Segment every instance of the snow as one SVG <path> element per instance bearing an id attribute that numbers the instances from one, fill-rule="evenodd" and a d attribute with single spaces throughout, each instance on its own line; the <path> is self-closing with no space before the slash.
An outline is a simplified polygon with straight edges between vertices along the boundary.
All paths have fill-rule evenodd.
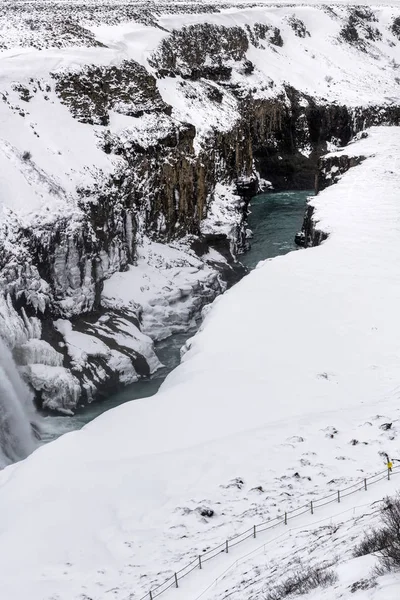
<path id="1" fill-rule="evenodd" d="M 241 77 L 235 72 L 238 81 L 247 86 L 254 86 L 255 97 L 273 97 L 279 92 L 283 83 L 290 84 L 296 89 L 313 96 L 343 103 L 349 106 L 357 106 L 363 103 L 387 102 L 398 96 L 398 86 L 393 76 L 393 69 L 398 68 L 390 63 L 391 58 L 398 61 L 399 51 L 396 45 L 388 47 L 387 39 L 396 39 L 388 29 L 391 19 L 398 14 L 396 8 L 382 4 L 374 8 L 379 21 L 371 24 L 380 29 L 384 36 L 382 41 L 374 42 L 366 53 L 338 40 L 339 32 L 349 14 L 349 6 L 336 4 L 334 10 L 337 16 L 333 16 L 322 6 L 290 6 L 293 16 L 302 20 L 310 33 L 310 37 L 298 38 L 287 20 L 288 6 L 284 5 L 230 9 L 207 15 L 207 23 L 228 26 L 246 26 L 253 27 L 255 23 L 263 23 L 279 28 L 284 41 L 283 47 L 276 47 L 261 41 L 262 47 L 256 48 L 252 44 L 246 54 L 256 67 L 255 73 L 247 77 Z M 160 18 L 160 24 L 167 29 L 204 22 L 204 14 L 170 15 Z M 325 77 L 328 72 L 331 79 Z"/>
<path id="2" fill-rule="evenodd" d="M 0 594 L 9 600 L 19 600 L 29 588 L 31 600 L 77 600 L 85 595 L 96 600 L 139 598 L 204 550 L 247 528 L 349 485 L 385 468 L 381 451 L 397 457 L 400 431 L 399 330 L 398 309 L 400 292 L 398 220 L 400 130 L 393 128 L 372 128 L 367 139 L 359 140 L 346 151 L 369 157 L 314 199 L 319 225 L 330 232 L 328 240 L 318 247 L 268 260 L 214 302 L 181 365 L 171 373 L 156 396 L 121 406 L 102 415 L 82 430 L 63 436 L 0 474 L 0 512 L 7 515 L 0 537 L 1 566 Z M 322 508 L 317 518 L 341 522 L 340 533 L 351 530 L 338 554 L 348 559 L 352 544 L 351 531 L 370 523 L 370 504 L 398 487 L 395 476 L 391 482 L 378 483 L 369 490 L 344 499 L 343 506 Z M 210 562 L 207 568 L 184 579 L 180 597 L 196 599 L 229 565 Z M 267 566 L 275 556 L 289 556 L 294 540 L 308 549 L 317 522 L 311 523 L 309 516 L 282 545 L 273 542 L 274 554 L 267 549 Z M 393 574 L 371 598 L 375 600 L 394 594 L 397 578 Z M 199 514 L 201 506 L 216 511 L 210 519 Z M 170 590 L 168 597 L 179 599 L 179 590 Z M 210 590 L 202 598 L 220 598 Z"/>
<path id="3" fill-rule="evenodd" d="M 43 90 L 38 90 L 29 103 L 21 102 L 17 93 L 8 88 L 7 102 L 0 103 L 0 120 L 2 124 L 2 133 L 0 141 L 0 167 L 2 172 L 1 187 L 1 195 L 6 208 L 14 213 L 22 226 L 34 225 L 39 228 L 60 219 L 68 217 L 78 220 L 81 216 L 76 200 L 76 188 L 92 185 L 100 171 L 111 174 L 113 163 L 97 146 L 95 131 L 92 126 L 80 123 L 73 119 L 68 109 L 60 104 L 54 92 L 46 91 L 44 84 Z M 29 153 L 29 158 L 24 158 L 24 152 Z M 18 75 L 12 71 L 14 78 Z"/>
<path id="4" fill-rule="evenodd" d="M 33 338 L 28 340 L 23 344 L 18 347 L 18 365 L 26 365 L 34 363 L 40 363 L 51 366 L 62 366 L 63 359 L 61 354 L 54 349 L 49 343 L 43 340 Z"/>
<path id="5" fill-rule="evenodd" d="M 201 260 L 181 242 L 173 246 L 150 241 L 144 238 L 138 247 L 136 265 L 130 267 L 128 271 L 116 273 L 105 282 L 102 298 L 102 304 L 107 307 L 116 308 L 134 307 L 138 304 L 141 308 L 141 330 L 154 340 L 160 340 L 180 331 L 187 331 L 198 316 L 201 305 L 212 301 L 217 293 L 225 288 L 214 268 L 208 265 L 207 261 L 225 264 L 225 260 L 217 251 L 211 252 Z"/>
<path id="6" fill-rule="evenodd" d="M 60 366 L 52 366 L 41 362 L 40 364 L 36 363 L 31 363 L 21 368 L 20 370 L 24 377 L 28 379 L 32 384 L 35 390 L 40 392 L 44 409 L 55 410 L 67 414 L 73 414 L 73 409 L 76 407 L 80 392 L 79 382 L 71 373 L 67 368 Z"/>
<path id="7" fill-rule="evenodd" d="M 206 137 L 213 131 L 229 131 L 239 118 L 238 101 L 232 94 L 223 94 L 220 104 L 210 103 L 210 91 L 214 89 L 223 91 L 220 85 L 208 81 L 192 82 L 185 80 L 180 77 L 173 78 L 168 77 L 157 81 L 157 86 L 164 100 L 173 107 L 173 116 L 182 121 L 192 123 L 196 128 L 197 135 L 194 142 L 195 151 L 199 152 Z"/>

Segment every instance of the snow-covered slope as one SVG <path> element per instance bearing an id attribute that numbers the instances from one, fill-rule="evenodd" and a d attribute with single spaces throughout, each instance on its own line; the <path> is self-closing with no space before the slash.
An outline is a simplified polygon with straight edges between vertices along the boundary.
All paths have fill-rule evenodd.
<path id="1" fill-rule="evenodd" d="M 241 275 L 232 258 L 246 245 L 246 202 L 257 191 L 260 176 L 280 186 L 310 187 L 317 159 L 329 144 L 344 144 L 364 126 L 399 122 L 398 100 L 400 51 L 400 13 L 396 4 L 375 6 L 271 5 L 261 2 L 244 3 L 1 2 L 0 10 L 0 331 L 8 346 L 24 357 L 21 365 L 41 404 L 49 408 L 70 411 L 110 389 L 151 373 L 159 366 L 151 341 L 188 326 L 202 307 Z M 173 245 L 162 253 L 148 250 L 153 242 Z M 162 307 L 155 308 L 155 298 L 162 298 Z M 150 278 L 150 294 L 143 293 Z M 148 256 L 157 257 L 145 268 Z M 171 269 L 180 275 L 171 281 Z M 78 347 L 71 343 L 70 329 Z M 158 267 L 163 273 L 154 279 Z"/>
<path id="2" fill-rule="evenodd" d="M 31 600 L 77 600 L 85 596 L 97 600 L 139 598 L 205 549 L 254 524 L 375 473 L 384 467 L 383 451 L 396 456 L 400 431 L 399 328 L 398 311 L 400 292 L 399 177 L 400 129 L 382 126 L 341 152 L 367 158 L 313 200 L 318 226 L 330 233 L 328 240 L 319 246 L 267 261 L 213 303 L 200 332 L 193 339 L 181 365 L 166 380 L 157 396 L 123 405 L 101 416 L 81 431 L 68 434 L 33 453 L 28 459 L 1 472 L 0 514 L 7 515 L 0 536 L 0 594 L 9 600 L 20 600 L 28 588 Z M 373 493 L 386 495 L 387 486 Z"/>

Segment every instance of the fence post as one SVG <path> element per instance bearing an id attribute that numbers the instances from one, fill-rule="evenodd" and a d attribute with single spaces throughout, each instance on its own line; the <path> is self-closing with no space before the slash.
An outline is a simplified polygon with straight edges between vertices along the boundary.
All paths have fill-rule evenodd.
<path id="1" fill-rule="evenodd" d="M 311 513 L 313 516 L 314 512 L 313 501 L 311 501 Z"/>
<path id="2" fill-rule="evenodd" d="M 338 502 L 339 504 L 341 500 L 340 495 L 340 490 L 338 490 Z"/>
<path id="3" fill-rule="evenodd" d="M 201 556 L 199 555 L 198 559 L 199 557 L 199 568 L 202 569 Z"/>
<path id="4" fill-rule="evenodd" d="M 228 540 L 226 540 L 226 553 L 228 553 Z"/>
<path id="5" fill-rule="evenodd" d="M 149 592 L 150 600 L 153 600 L 152 592 L 151 591 Z"/>
<path id="6" fill-rule="evenodd" d="M 253 535 L 255 539 L 256 537 L 256 525 L 254 525 L 253 530 Z"/>
<path id="7" fill-rule="evenodd" d="M 175 573 L 175 580 L 176 588 L 180 587 L 178 586 L 178 582 L 177 573 Z"/>
<path id="8" fill-rule="evenodd" d="M 367 490 L 367 480 L 365 477 L 364 482 L 364 488 L 366 492 Z"/>
<path id="9" fill-rule="evenodd" d="M 287 512 L 285 512 L 284 524 L 287 525 Z"/>

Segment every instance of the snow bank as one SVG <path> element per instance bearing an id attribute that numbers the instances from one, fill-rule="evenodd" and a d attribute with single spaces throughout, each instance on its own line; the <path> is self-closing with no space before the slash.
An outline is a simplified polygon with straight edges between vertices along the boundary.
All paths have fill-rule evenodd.
<path id="1" fill-rule="evenodd" d="M 19 600 L 29 588 L 31 600 L 76 600 L 84 595 L 98 600 L 138 598 L 198 553 L 259 521 L 275 516 L 284 506 L 290 509 L 382 469 L 384 461 L 379 452 L 396 455 L 400 432 L 399 329 L 398 309 L 400 293 L 399 174 L 400 131 L 395 128 L 375 128 L 347 151 L 369 157 L 314 200 L 317 220 L 331 235 L 322 246 L 297 252 L 265 262 L 215 302 L 179 367 L 169 376 L 156 396 L 123 405 L 99 417 L 81 431 L 68 434 L 35 452 L 30 458 L 0 473 L 0 513 L 8 515 L 0 537 L 1 564 L 0 593 L 9 600 Z M 200 516 L 204 506 L 214 509 L 214 517 Z"/>

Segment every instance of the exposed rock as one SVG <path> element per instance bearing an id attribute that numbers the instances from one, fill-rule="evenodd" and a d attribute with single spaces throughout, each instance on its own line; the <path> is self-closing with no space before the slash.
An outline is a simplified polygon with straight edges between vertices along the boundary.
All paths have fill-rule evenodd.
<path id="1" fill-rule="evenodd" d="M 355 582 L 348 587 L 349 591 L 352 593 L 358 592 L 358 591 L 371 589 L 377 587 L 378 584 L 375 578 L 371 577 L 370 579 L 361 579 Z"/>
<path id="2" fill-rule="evenodd" d="M 393 424 L 391 423 L 385 423 L 381 425 L 380 424 L 380 429 L 385 430 L 383 431 L 387 431 L 391 429 Z"/>
<path id="3" fill-rule="evenodd" d="M 342 28 L 339 34 L 341 39 L 365 52 L 368 50 L 368 41 L 378 41 L 382 39 L 382 35 L 378 28 L 371 25 L 371 23 L 377 20 L 372 10 L 367 7 L 353 7 L 348 10 L 350 12 L 347 23 Z"/>
<path id="4" fill-rule="evenodd" d="M 149 64 L 157 70 L 160 77 L 180 75 L 184 77 L 197 80 L 202 77 L 214 80 L 226 80 L 230 78 L 232 70 L 230 63 L 243 61 L 248 47 L 248 39 L 243 29 L 239 27 L 228 27 L 211 24 L 198 24 L 186 26 L 179 30 L 173 30 L 170 36 L 164 39 L 157 50 L 149 60 Z"/>
<path id="5" fill-rule="evenodd" d="M 84 123 L 104 125 L 109 124 L 109 114 L 110 110 L 133 117 L 137 117 L 153 112 L 171 114 L 171 108 L 162 99 L 156 85 L 156 79 L 146 71 L 143 66 L 132 60 L 125 60 L 118 66 L 99 67 L 91 65 L 72 73 L 54 72 L 53 76 L 56 81 L 55 89 L 63 103 L 67 105 L 75 118 Z"/>
<path id="6" fill-rule="evenodd" d="M 371 107 L 368 109 L 357 108 L 349 111 L 343 106 L 345 119 L 341 123 L 342 130 L 344 136 L 341 141 L 345 140 L 348 134 L 361 138 L 367 135 L 363 130 L 365 126 L 369 127 L 381 123 L 399 124 L 400 113 L 397 106 L 389 106 L 387 107 Z M 330 154 L 318 160 L 318 167 L 317 174 L 315 178 L 315 193 L 316 193 L 337 182 L 341 176 L 351 168 L 358 165 L 364 160 L 364 156 L 348 156 L 342 153 L 341 155 Z M 295 235 L 295 242 L 300 246 L 305 247 L 316 246 L 322 243 L 327 237 L 326 232 L 320 230 L 313 219 L 314 207 L 309 204 L 306 208 L 305 214 L 301 231 Z M 345 144 L 351 140 L 346 140 Z"/>
<path id="7" fill-rule="evenodd" d="M 395 17 L 391 25 L 391 30 L 393 34 L 396 38 L 400 40 L 400 17 Z"/>
<path id="8" fill-rule="evenodd" d="M 283 46 L 283 40 L 281 34 L 280 29 L 264 23 L 255 23 L 252 27 L 248 25 L 246 27 L 249 37 L 251 43 L 257 48 L 264 48 L 265 46 L 263 42 L 271 44 L 279 47 Z"/>
<path id="9" fill-rule="evenodd" d="M 89 130 L 98 163 L 106 156 L 108 163 L 84 164 L 84 175 L 75 186 L 76 171 L 70 171 L 65 186 L 41 164 L 39 152 L 28 147 L 16 148 L 7 141 L 1 149 L 41 197 L 55 199 L 60 212 L 28 222 L 7 213 L 0 231 L 0 330 L 36 393 L 37 401 L 44 406 L 69 411 L 79 402 L 88 402 L 152 372 L 159 366 L 150 337 L 160 340 L 160 322 L 164 318 L 164 333 L 180 330 L 198 317 L 204 306 L 245 273 L 236 258 L 247 246 L 247 209 L 249 198 L 260 190 L 260 181 L 269 181 L 276 189 L 311 188 L 319 158 L 332 145 L 346 145 L 355 133 L 373 124 L 399 124 L 398 106 L 351 108 L 311 97 L 284 84 L 275 92 L 275 83 L 266 77 L 261 86 L 257 78 L 257 64 L 247 51 L 266 48 L 277 57 L 284 42 L 280 28 L 267 23 L 228 27 L 201 22 L 168 32 L 158 21 L 158 4 L 150 1 L 144 6 L 101 4 L 86 9 L 84 5 L 29 5 L 30 15 L 13 34 L 13 47 L 101 46 L 88 26 L 134 21 L 163 30 L 165 36 L 149 58 L 149 69 L 131 59 L 111 66 L 90 65 L 55 72 L 48 81 L 33 77 L 11 83 L 0 95 L 8 116 L 25 122 L 35 139 L 42 135 L 33 110 L 39 101 L 73 116 L 72 124 Z M 183 265 L 198 275 L 175 287 L 170 277 L 161 291 L 159 308 L 152 297 L 145 307 L 131 297 L 124 306 L 103 289 L 112 278 L 138 267 L 146 243 L 164 243 L 175 251 L 177 243 L 186 256 L 151 267 L 171 271 Z M 377 38 L 372 10 L 359 7 L 349 9 L 346 26 L 353 28 L 365 48 Z M 356 160 L 343 157 L 321 161 L 317 190 L 334 182 Z M 314 226 L 310 206 L 300 241 L 305 245 L 321 243 L 325 235 Z M 310 36 L 305 24 L 295 16 L 286 20 L 297 36 L 304 40 Z M 5 3 L 9 23 L 27 10 L 25 3 Z M 190 109 L 183 119 L 168 103 L 176 92 Z M 183 3 L 179 7 L 187 13 L 216 12 L 220 7 Z M 202 128 L 197 120 L 215 118 L 212 125 Z M 53 373 L 47 382 L 43 379 L 44 365 Z M 7 22 L 1 47 L 7 47 Z M 163 4 L 163 11 L 175 10 L 167 3 Z M 162 85 L 168 88 L 163 100 Z M 57 152 L 51 148 L 51 161 Z"/>
<path id="10" fill-rule="evenodd" d="M 244 485 L 244 480 L 239 477 L 232 479 L 228 484 L 224 485 L 221 485 L 222 488 L 227 488 L 225 489 L 233 488 L 242 489 L 242 488 Z"/>
<path id="11" fill-rule="evenodd" d="M 261 485 L 251 489 L 250 492 L 254 492 L 263 493 L 264 491 L 263 487 Z"/>

